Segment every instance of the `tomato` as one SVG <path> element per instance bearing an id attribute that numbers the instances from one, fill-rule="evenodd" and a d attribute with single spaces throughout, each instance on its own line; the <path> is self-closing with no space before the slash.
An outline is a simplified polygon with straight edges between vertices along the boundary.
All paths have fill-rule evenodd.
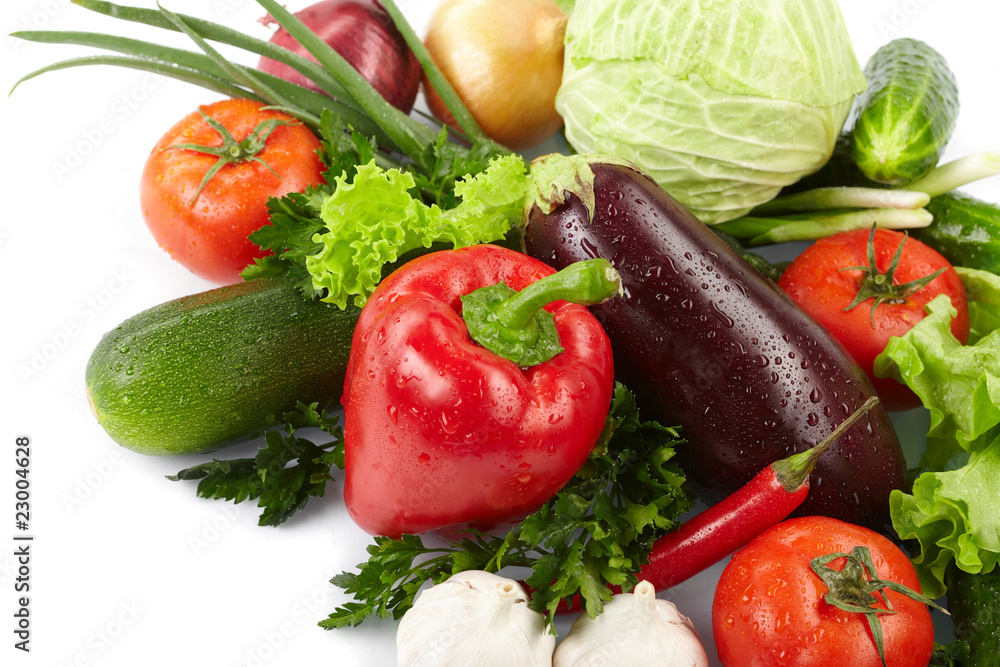
<path id="1" fill-rule="evenodd" d="M 850 553 L 858 545 L 869 549 L 878 579 L 892 581 L 919 592 L 918 577 L 906 554 L 884 537 L 868 529 L 826 517 L 803 517 L 783 522 L 761 534 L 733 556 L 720 577 L 713 600 L 712 625 L 719 658 L 726 667 L 793 665 L 800 667 L 822 667 L 845 663 L 857 667 L 880 667 L 882 663 L 865 614 L 840 610 L 823 599 L 829 589 L 811 567 L 811 559 L 835 553 Z M 875 608 L 886 609 L 881 592 L 886 592 L 895 614 L 878 614 L 883 632 L 886 663 L 893 667 L 926 667 L 933 648 L 933 623 L 926 605 L 897 592 L 884 589 L 876 594 Z M 829 567 L 838 571 L 845 566 L 846 558 L 831 560 Z"/>
<path id="2" fill-rule="evenodd" d="M 955 270 L 943 256 L 925 244 L 896 231 L 879 229 L 874 231 L 860 230 L 838 233 L 816 242 L 799 255 L 787 268 L 778 280 L 778 285 L 837 339 L 867 373 L 881 399 L 889 410 L 899 410 L 919 407 L 920 401 L 909 388 L 893 379 L 875 378 L 873 370 L 874 359 L 882 352 L 891 337 L 903 335 L 925 316 L 924 306 L 938 294 L 947 294 L 958 313 L 951 323 L 953 335 L 964 344 L 969 335 L 969 316 L 965 290 Z M 850 308 L 868 277 L 876 274 L 891 277 L 890 287 L 880 294 L 878 306 L 873 310 L 874 296 Z M 932 275 L 940 269 L 942 273 L 923 285 L 905 285 Z M 870 239 L 874 247 L 874 270 L 869 266 L 868 249 Z M 891 272 L 894 256 L 901 243 L 903 247 L 895 269 Z M 863 269 L 843 270 L 849 267 L 869 267 Z"/>
<path id="3" fill-rule="evenodd" d="M 178 122 L 159 140 L 148 157 L 141 179 L 140 198 L 144 219 L 157 242 L 177 260 L 197 275 L 218 283 L 238 283 L 240 270 L 265 253 L 246 236 L 268 223 L 267 200 L 322 182 L 323 165 L 316 152 L 321 146 L 320 141 L 308 128 L 289 115 L 264 108 L 262 103 L 244 99 L 228 99 L 201 107 Z M 224 136 L 206 120 L 202 113 L 221 124 L 241 148 L 234 148 L 239 157 L 223 165 L 202 187 L 207 172 L 220 160 L 219 156 L 193 147 L 200 146 L 217 150 L 224 145 Z M 255 146 L 252 135 L 256 127 L 259 140 Z"/>

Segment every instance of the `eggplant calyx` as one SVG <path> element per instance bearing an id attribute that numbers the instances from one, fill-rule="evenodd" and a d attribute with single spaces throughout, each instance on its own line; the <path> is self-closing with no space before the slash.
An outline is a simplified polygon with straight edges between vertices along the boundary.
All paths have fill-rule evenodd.
<path id="1" fill-rule="evenodd" d="M 873 225 L 868 239 L 867 250 L 868 266 L 843 267 L 840 271 L 858 270 L 863 272 L 862 282 L 854 299 L 843 311 L 848 312 L 868 299 L 873 299 L 871 311 L 871 326 L 875 328 L 875 311 L 882 303 L 903 303 L 910 296 L 922 289 L 944 272 L 945 266 L 923 277 L 901 284 L 894 284 L 894 275 L 900 261 L 904 243 L 908 235 L 904 233 L 904 237 L 899 244 L 885 273 L 880 272 L 876 264 L 874 245 L 875 224 Z"/>
<path id="2" fill-rule="evenodd" d="M 578 154 L 574 155 L 548 154 L 534 159 L 530 165 L 529 188 L 525 201 L 525 216 L 534 207 L 547 215 L 566 203 L 567 193 L 575 196 L 586 206 L 589 221 L 593 220 L 595 208 L 594 174 L 591 168 L 591 164 L 608 164 L 622 166 L 641 173 L 640 168 L 629 161 L 614 157 L 591 154 Z"/>

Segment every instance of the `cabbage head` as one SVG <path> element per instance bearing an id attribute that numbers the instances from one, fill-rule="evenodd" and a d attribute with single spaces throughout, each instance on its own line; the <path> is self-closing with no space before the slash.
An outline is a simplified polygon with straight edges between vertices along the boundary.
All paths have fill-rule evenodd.
<path id="1" fill-rule="evenodd" d="M 567 24 L 564 75 L 555 105 L 565 121 L 567 141 L 577 152 L 607 154 L 633 161 L 707 224 L 736 218 L 774 197 L 780 189 L 821 168 L 828 160 L 856 95 L 867 87 L 836 0 L 578 0 Z"/>

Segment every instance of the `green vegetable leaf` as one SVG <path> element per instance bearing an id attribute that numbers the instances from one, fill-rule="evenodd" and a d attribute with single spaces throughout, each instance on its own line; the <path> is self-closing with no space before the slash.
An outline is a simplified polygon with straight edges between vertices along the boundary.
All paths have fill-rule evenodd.
<path id="1" fill-rule="evenodd" d="M 314 290 L 326 294 L 321 299 L 344 308 L 352 297 L 355 304 L 362 307 L 380 280 L 384 266 L 397 261 L 403 254 L 418 248 L 430 248 L 434 242 L 445 242 L 457 248 L 501 239 L 520 219 L 527 182 L 524 163 L 518 155 L 494 157 L 485 171 L 454 183 L 454 193 L 462 200 L 453 209 L 444 210 L 436 204 L 428 205 L 413 195 L 418 183 L 411 173 L 393 169 L 384 170 L 373 162 L 358 166 L 353 178 L 337 177 L 334 193 L 324 201 L 320 212 L 327 229 L 312 238 L 321 245 L 321 251 L 306 257 L 306 266 L 312 277 Z"/>
<path id="2" fill-rule="evenodd" d="M 332 479 L 330 472 L 333 467 L 342 469 L 344 465 L 342 434 L 339 415 L 331 416 L 318 409 L 318 404 L 307 405 L 299 403 L 296 411 L 284 414 L 284 432 L 270 431 L 265 434 L 265 446 L 260 449 L 255 457 L 230 460 L 217 460 L 187 468 L 168 478 L 173 481 L 198 480 L 197 495 L 204 498 L 229 500 L 236 503 L 256 499 L 262 511 L 258 523 L 262 526 L 278 526 L 305 506 L 310 498 L 323 496 L 327 482 Z M 295 435 L 296 431 L 305 428 L 317 428 L 333 437 L 329 442 L 319 445 Z"/>
<path id="3" fill-rule="evenodd" d="M 549 621 L 559 604 L 581 597 L 589 614 L 597 615 L 611 595 L 610 584 L 629 589 L 637 583 L 636 571 L 646 562 L 654 540 L 674 526 L 677 517 L 693 505 L 681 470 L 671 461 L 675 446 L 682 444 L 677 429 L 640 421 L 633 395 L 618 383 L 604 431 L 587 463 L 555 497 L 512 529 L 504 538 L 474 531 L 457 542 L 443 546 L 427 545 L 419 536 L 405 535 L 398 539 L 379 537 L 368 548 L 369 560 L 359 565 L 357 572 L 341 574 L 330 580 L 357 600 L 337 609 L 319 625 L 328 629 L 358 624 L 370 615 L 399 618 L 411 607 L 415 596 L 425 582 L 439 583 L 458 571 L 477 569 L 496 572 L 506 567 L 531 567 L 527 583 L 534 589 L 531 608 L 548 613 Z"/>
<path id="4" fill-rule="evenodd" d="M 910 495 L 896 490 L 890 495 L 890 511 L 894 528 L 901 538 L 919 540 L 920 554 L 913 559 L 925 594 L 936 598 L 945 592 L 944 572 L 952 560 L 963 572 L 978 573 L 991 571 L 1000 559 L 1000 519 L 995 508 L 1000 492 L 1000 329 L 989 333 L 972 344 L 963 346 L 951 335 L 950 322 L 956 311 L 942 294 L 927 305 L 928 316 L 901 338 L 894 338 L 875 362 L 876 375 L 903 380 L 921 399 L 930 415 L 926 454 L 922 463 L 928 470 L 917 477 Z"/>
<path id="5" fill-rule="evenodd" d="M 246 280 L 267 275 L 288 275 L 307 298 L 316 298 L 323 295 L 314 288 L 312 279 L 305 267 L 307 257 L 320 251 L 322 246 L 313 239 L 326 228 L 321 215 L 322 203 L 334 192 L 337 178 L 351 178 L 358 166 L 370 162 L 376 152 L 375 140 L 367 138 L 347 127 L 328 109 L 321 118 L 320 129 L 322 149 L 319 154 L 325 167 L 323 174 L 325 182 L 308 188 L 302 193 L 290 193 L 280 198 L 271 198 L 268 202 L 270 224 L 250 234 L 249 238 L 262 249 L 274 253 L 258 259 L 241 273 Z"/>
<path id="6" fill-rule="evenodd" d="M 956 639 L 951 641 L 943 645 L 935 642 L 930 662 L 928 667 L 962 667 L 969 658 L 970 648 L 968 643 L 964 641 Z"/>

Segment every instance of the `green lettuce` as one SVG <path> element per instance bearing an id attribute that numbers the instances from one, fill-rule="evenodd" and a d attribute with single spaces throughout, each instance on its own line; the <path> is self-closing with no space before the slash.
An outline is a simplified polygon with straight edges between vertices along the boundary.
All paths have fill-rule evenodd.
<path id="1" fill-rule="evenodd" d="M 925 594 L 935 598 L 945 593 L 944 572 L 953 560 L 960 569 L 973 574 L 991 571 L 1000 560 L 1000 329 L 981 333 L 971 344 L 963 345 L 951 334 L 950 323 L 956 312 L 946 296 L 941 295 L 927 305 L 927 317 L 901 338 L 894 338 L 875 362 L 875 373 L 881 377 L 893 377 L 906 383 L 919 397 L 931 415 L 923 466 L 928 470 L 917 477 L 910 495 L 896 490 L 890 496 L 890 511 L 894 528 L 901 538 L 918 540 L 921 550 L 913 560 Z M 991 309 L 1000 301 L 1000 278 L 984 272 L 965 269 L 960 272 L 970 297 L 970 310 Z"/>
<path id="2" fill-rule="evenodd" d="M 829 158 L 856 95 L 867 87 L 836 0 L 685 0 L 652 3 L 635 0 L 578 0 L 567 24 L 564 75 L 555 105 L 565 121 L 567 139 L 577 152 L 609 154 L 634 162 L 708 224 L 736 218 L 774 197 L 784 187 L 821 168 Z"/>
<path id="3" fill-rule="evenodd" d="M 413 194 L 416 184 L 411 174 L 397 169 L 383 169 L 372 162 L 358 166 L 353 179 L 337 178 L 335 191 L 322 204 L 321 215 L 327 230 L 313 236 L 313 241 L 322 245 L 321 251 L 306 258 L 306 266 L 316 291 L 325 295 L 321 299 L 344 308 L 350 298 L 358 306 L 363 306 L 381 278 L 384 265 L 395 262 L 407 252 L 441 242 L 460 247 L 499 240 L 520 221 L 527 184 L 526 168 L 522 158 L 513 154 L 493 158 L 485 171 L 455 183 L 454 193 L 462 200 L 455 208 L 443 210 L 435 204 L 428 205 Z"/>

